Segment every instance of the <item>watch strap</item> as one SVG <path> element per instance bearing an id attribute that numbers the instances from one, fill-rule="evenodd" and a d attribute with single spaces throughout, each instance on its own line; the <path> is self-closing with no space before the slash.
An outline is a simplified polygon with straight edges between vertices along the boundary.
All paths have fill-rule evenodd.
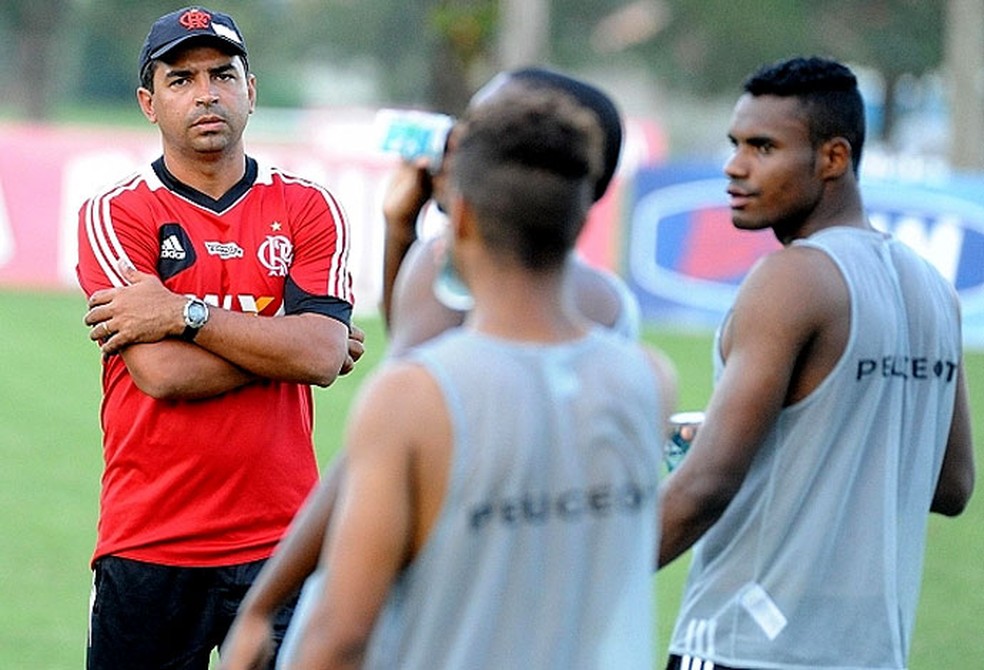
<path id="1" fill-rule="evenodd" d="M 181 338 L 185 341 L 190 342 L 194 340 L 200 330 L 201 329 L 191 326 L 186 326 L 182 333 Z"/>

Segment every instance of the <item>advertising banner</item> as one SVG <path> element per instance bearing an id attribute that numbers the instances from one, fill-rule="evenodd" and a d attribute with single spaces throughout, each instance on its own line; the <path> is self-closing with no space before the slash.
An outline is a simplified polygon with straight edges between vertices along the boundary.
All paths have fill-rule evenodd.
<path id="1" fill-rule="evenodd" d="M 149 164 L 162 153 L 157 128 L 118 130 L 103 128 L 72 128 L 22 124 L 0 124 L 0 289 L 78 290 L 76 279 L 78 209 L 88 197 Z M 353 277 L 357 313 L 377 313 L 381 292 L 384 225 L 382 215 L 382 200 L 396 157 L 381 152 L 375 141 L 373 112 L 367 111 L 357 114 L 312 117 L 301 130 L 247 134 L 247 153 L 328 187 L 344 205 L 353 232 L 349 262 Z M 631 123 L 628 128 L 624 165 L 608 193 L 593 209 L 579 241 L 579 251 L 589 263 L 613 269 L 619 264 L 619 209 L 621 186 L 633 164 L 650 164 L 662 147 L 643 124 Z M 441 227 L 423 224 L 421 234 L 435 234 Z M 286 140 L 287 135 L 304 139 Z"/>
<path id="2" fill-rule="evenodd" d="M 78 209 L 88 197 L 149 164 L 161 154 L 160 137 L 153 126 L 145 130 L 76 129 L 25 125 L 0 126 L 0 287 L 17 289 L 78 290 L 76 278 Z M 359 309 L 375 310 L 381 289 L 382 235 L 381 199 L 394 158 L 370 151 L 348 152 L 314 142 L 303 144 L 254 138 L 248 141 L 250 155 L 328 186 L 344 205 L 352 227 L 352 249 L 349 257 Z"/>
<path id="3" fill-rule="evenodd" d="M 727 183 L 718 166 L 680 164 L 638 170 L 634 181 L 624 237 L 624 267 L 627 280 L 639 298 L 644 317 L 651 322 L 703 328 L 716 327 L 732 303 L 738 285 L 758 258 L 780 247 L 771 231 L 737 231 L 731 224 L 726 192 Z M 965 341 L 984 347 L 984 176 L 952 176 L 933 184 L 862 179 L 862 193 L 872 226 L 898 237 L 930 261 L 956 287 L 963 307 Z"/>
<path id="4" fill-rule="evenodd" d="M 590 263 L 620 271 L 638 296 L 646 321 L 676 327 L 714 328 L 732 303 L 738 285 L 757 258 L 779 247 L 769 230 L 756 233 L 736 231 L 731 225 L 721 169 L 715 165 L 654 162 L 660 152 L 638 140 L 637 126 L 629 125 L 628 157 L 607 196 L 595 206 L 579 242 L 579 253 Z M 78 129 L 0 124 L 0 288 L 76 290 L 77 210 L 84 200 L 101 188 L 117 181 L 161 155 L 157 129 L 138 130 Z M 966 341 L 984 347 L 984 176 L 957 176 L 931 184 L 862 179 L 862 189 L 872 224 L 898 236 L 930 260 L 957 287 L 963 306 Z M 351 223 L 353 244 L 349 262 L 355 281 L 357 312 L 375 313 L 381 291 L 383 232 L 381 202 L 394 157 L 372 152 L 369 139 L 357 139 L 371 127 L 371 116 L 346 126 L 318 123 L 324 135 L 312 134 L 310 142 L 288 142 L 260 137 L 247 138 L 251 154 L 327 186 L 342 200 Z M 339 135 L 348 138 L 344 147 L 338 140 Z M 643 157 L 633 156 L 644 145 Z M 326 128 L 342 129 L 329 135 Z"/>

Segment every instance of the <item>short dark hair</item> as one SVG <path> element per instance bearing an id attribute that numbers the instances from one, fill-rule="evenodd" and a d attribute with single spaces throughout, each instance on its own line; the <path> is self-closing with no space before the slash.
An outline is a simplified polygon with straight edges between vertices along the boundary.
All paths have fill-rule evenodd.
<path id="1" fill-rule="evenodd" d="M 743 84 L 744 91 L 752 96 L 769 95 L 799 98 L 808 119 L 811 144 L 816 147 L 824 142 L 837 137 L 843 137 L 851 145 L 853 172 L 858 174 L 865 138 L 865 121 L 864 106 L 856 78 L 849 68 L 836 61 L 815 56 L 810 58 L 798 57 L 764 66 L 750 76 Z"/>
<path id="2" fill-rule="evenodd" d="M 456 188 L 476 213 L 480 234 L 493 253 L 514 258 L 529 270 L 545 270 L 559 267 L 573 247 L 593 202 L 595 185 L 602 168 L 602 133 L 595 115 L 567 94 L 555 89 L 518 85 L 470 109 L 463 118 L 461 137 L 451 157 L 451 172 Z"/>
<path id="3" fill-rule="evenodd" d="M 588 83 L 556 71 L 540 67 L 527 67 L 507 73 L 515 80 L 529 83 L 533 89 L 540 86 L 554 87 L 570 95 L 580 104 L 596 114 L 604 137 L 603 150 L 604 160 L 601 173 L 595 188 L 594 196 L 597 201 L 604 196 L 617 168 L 622 148 L 623 138 L 623 125 L 620 112 L 613 99 L 600 89 Z"/>

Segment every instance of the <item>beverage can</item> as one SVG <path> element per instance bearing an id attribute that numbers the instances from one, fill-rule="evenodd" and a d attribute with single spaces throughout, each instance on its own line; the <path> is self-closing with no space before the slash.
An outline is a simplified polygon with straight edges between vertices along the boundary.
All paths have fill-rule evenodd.
<path id="1" fill-rule="evenodd" d="M 705 416 L 704 411 L 687 411 L 676 413 L 670 416 L 668 422 L 668 436 L 664 444 L 663 457 L 668 471 L 672 472 L 679 464 L 687 454 L 699 428 L 703 423 Z"/>
<path id="2" fill-rule="evenodd" d="M 379 147 L 383 152 L 399 155 L 402 159 L 412 161 L 422 158 L 426 159 L 428 170 L 434 175 L 440 170 L 446 148 L 447 138 L 454 123 L 453 117 L 444 114 L 419 110 L 393 109 L 382 109 L 377 112 L 374 124 Z"/>

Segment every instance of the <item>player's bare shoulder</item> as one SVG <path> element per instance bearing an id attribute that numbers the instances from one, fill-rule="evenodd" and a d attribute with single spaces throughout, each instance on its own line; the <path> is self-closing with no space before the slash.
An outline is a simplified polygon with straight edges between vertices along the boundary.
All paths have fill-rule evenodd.
<path id="1" fill-rule="evenodd" d="M 348 442 L 350 448 L 378 448 L 373 446 L 387 444 L 413 450 L 419 449 L 421 445 L 430 445 L 448 440 L 450 435 L 450 419 L 443 396 L 435 378 L 423 365 L 410 359 L 400 358 L 388 360 L 370 374 L 360 389 L 352 409 L 351 428 Z"/>
<path id="2" fill-rule="evenodd" d="M 754 307 L 754 312 L 772 314 L 781 321 L 783 312 L 791 316 L 805 316 L 826 311 L 830 308 L 839 309 L 847 305 L 849 300 L 847 285 L 839 268 L 830 256 L 820 249 L 804 245 L 790 245 L 769 254 L 758 261 L 747 275 L 740 288 L 735 304 L 736 310 Z"/>
<path id="3" fill-rule="evenodd" d="M 351 458 L 376 468 L 390 468 L 399 472 L 410 489 L 413 503 L 413 519 L 410 549 L 412 556 L 424 545 L 442 506 L 451 466 L 453 447 L 452 421 L 441 389 L 433 375 L 420 363 L 406 359 L 391 359 L 375 371 L 363 385 L 349 420 L 346 449 Z"/>
<path id="4" fill-rule="evenodd" d="M 781 345 L 798 352 L 819 334 L 836 332 L 836 340 L 845 337 L 850 324 L 850 299 L 846 282 L 834 261 L 824 252 L 816 248 L 803 245 L 791 245 L 771 253 L 757 261 L 741 285 L 721 336 L 721 350 L 726 359 L 736 339 L 772 347 Z"/>

